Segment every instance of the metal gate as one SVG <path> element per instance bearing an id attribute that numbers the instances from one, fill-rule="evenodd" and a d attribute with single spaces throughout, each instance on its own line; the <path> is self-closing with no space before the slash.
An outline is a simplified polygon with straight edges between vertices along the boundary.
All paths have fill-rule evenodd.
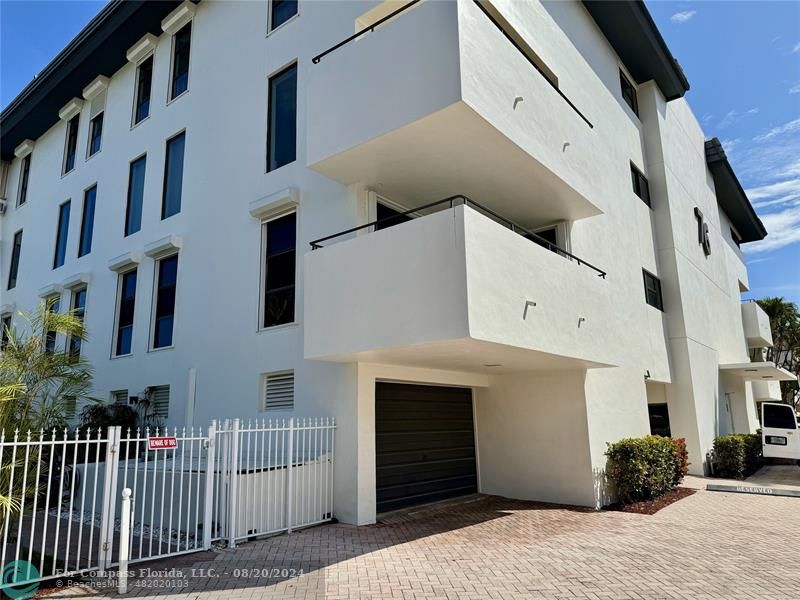
<path id="1" fill-rule="evenodd" d="M 333 457 L 335 425 L 331 418 L 249 422 L 244 428 L 238 419 L 205 428 L 125 430 L 115 426 L 102 430 L 15 434 L 11 439 L 0 433 L 0 496 L 7 499 L 0 506 L 2 544 L 0 590 L 91 571 L 103 571 L 122 563 L 133 563 L 209 549 L 214 541 L 226 541 L 230 547 L 242 540 L 321 523 L 333 518 Z M 130 490 L 130 501 L 122 502 L 123 490 Z M 131 507 L 126 515 L 121 507 Z M 120 548 L 120 538 L 128 548 Z M 127 523 L 125 535 L 120 530 Z"/>

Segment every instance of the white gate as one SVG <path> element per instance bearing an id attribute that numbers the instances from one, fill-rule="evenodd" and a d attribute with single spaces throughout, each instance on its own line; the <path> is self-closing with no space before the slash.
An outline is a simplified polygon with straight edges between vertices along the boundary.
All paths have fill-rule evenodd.
<path id="1" fill-rule="evenodd" d="M 238 541 L 330 521 L 333 509 L 333 456 L 335 425 L 332 419 L 312 419 L 264 420 L 242 427 L 238 419 L 201 429 L 122 431 L 119 427 L 90 431 L 14 434 L 13 438 L 0 437 L 0 495 L 13 500 L 0 506 L 2 544 L 0 589 L 112 567 L 120 561 L 120 520 L 129 521 L 127 552 L 121 555 L 131 563 L 209 549 L 213 541 L 225 541 L 233 548 Z M 125 488 L 131 489 L 130 518 L 122 519 L 121 500 Z"/>

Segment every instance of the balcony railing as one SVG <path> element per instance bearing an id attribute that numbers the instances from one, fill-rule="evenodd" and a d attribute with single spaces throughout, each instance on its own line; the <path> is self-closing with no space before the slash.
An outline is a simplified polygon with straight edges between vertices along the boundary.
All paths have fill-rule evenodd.
<path id="1" fill-rule="evenodd" d="M 455 195 L 401 213 L 380 219 L 327 236 L 310 242 L 311 251 L 323 248 L 323 243 L 366 229 L 379 230 L 379 225 L 394 223 L 401 217 L 416 217 L 423 211 L 427 211 L 431 209 L 451 209 L 460 204 L 467 206 L 474 209 L 532 242 L 544 247 L 563 257 L 574 261 L 595 271 L 601 277 L 605 279 L 607 273 L 585 260 L 567 251 L 539 235 L 526 229 L 486 207 L 463 195 Z"/>

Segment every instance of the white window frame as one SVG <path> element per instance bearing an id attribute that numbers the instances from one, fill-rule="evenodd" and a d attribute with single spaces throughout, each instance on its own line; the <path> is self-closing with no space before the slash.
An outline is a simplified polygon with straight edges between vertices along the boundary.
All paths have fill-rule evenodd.
<path id="1" fill-rule="evenodd" d="M 32 152 L 30 152 L 20 159 L 20 168 L 18 180 L 17 195 L 15 207 L 18 208 L 27 204 L 30 185 L 31 180 L 30 175 L 30 167 L 32 163 Z M 24 166 L 27 160 L 28 166 L 28 178 L 25 196 L 25 201 L 20 202 L 22 195 L 22 187 L 24 172 Z"/>
<path id="2" fill-rule="evenodd" d="M 259 290 L 257 332 L 272 331 L 283 328 L 296 326 L 299 322 L 297 307 L 297 293 L 299 269 L 298 251 L 299 239 L 299 212 L 296 206 L 273 214 L 262 219 L 260 225 L 260 232 L 261 240 L 259 256 Z M 267 327 L 263 325 L 264 321 L 266 282 L 266 259 L 268 223 L 293 213 L 295 214 L 295 288 L 293 321 Z"/>
<path id="3" fill-rule="evenodd" d="M 188 94 L 191 89 L 191 75 L 194 62 L 192 59 L 194 44 L 194 36 L 195 32 L 194 21 L 194 16 L 179 27 L 177 31 L 170 36 L 170 59 L 167 83 L 166 107 L 170 105 L 174 102 Z M 190 26 L 190 39 L 189 66 L 187 72 L 187 86 L 185 90 L 173 98 L 171 96 L 173 81 L 173 73 L 175 54 L 175 46 L 176 36 L 186 25 Z M 152 96 L 152 87 L 151 89 L 151 98 Z"/>
<path id="4" fill-rule="evenodd" d="M 86 161 L 101 153 L 103 146 L 103 141 L 105 130 L 105 106 L 104 106 L 94 114 L 90 116 L 87 136 L 86 151 Z M 103 114 L 103 131 L 101 134 L 100 146 L 96 152 L 90 155 L 93 130 L 93 123 L 94 119 Z"/>
<path id="5" fill-rule="evenodd" d="M 155 50 L 152 50 L 135 63 L 134 85 L 131 114 L 131 124 L 130 129 L 132 130 L 151 118 L 153 105 L 153 80 L 155 72 Z M 138 96 L 138 88 L 140 72 L 140 66 L 149 58 L 153 58 L 153 69 L 151 73 L 151 88 L 148 115 L 136 123 L 136 111 Z"/>
<path id="6" fill-rule="evenodd" d="M 51 301 L 58 300 L 58 310 L 54 313 L 60 315 L 63 302 L 63 298 L 62 294 L 57 292 L 46 296 L 43 299 L 46 309 Z M 59 347 L 59 341 L 63 341 L 64 336 L 56 332 L 54 343 L 53 352 L 57 352 Z M 43 332 L 43 343 L 46 343 L 48 329 Z M 85 308 L 84 313 L 85 315 Z"/>
<path id="7" fill-rule="evenodd" d="M 66 120 L 65 136 L 64 141 L 62 157 L 62 166 L 61 177 L 64 177 L 76 169 L 78 160 L 78 150 L 79 136 L 81 117 L 81 113 L 79 112 Z M 67 152 L 70 135 L 70 123 L 77 117 L 78 121 L 76 127 L 77 129 L 75 137 L 76 142 L 75 145 L 75 156 L 71 170 L 66 171 L 67 159 Z"/>
<path id="8" fill-rule="evenodd" d="M 157 257 L 154 261 L 154 266 L 151 295 L 151 305 L 149 331 L 148 352 L 159 352 L 174 349 L 176 345 L 176 323 L 177 309 L 179 302 L 179 282 L 182 263 L 180 252 L 169 252 Z M 172 343 L 168 346 L 154 348 L 155 336 L 156 310 L 158 298 L 158 281 L 160 266 L 161 262 L 176 256 L 178 262 L 176 272 L 175 297 L 175 304 L 173 308 L 173 320 Z M 138 290 L 138 275 L 137 277 L 137 292 Z"/>
<path id="9" fill-rule="evenodd" d="M 112 335 L 112 343 L 110 351 L 110 358 L 112 359 L 129 357 L 133 355 L 133 351 L 135 338 L 135 328 L 136 296 L 138 296 L 140 276 L 139 264 L 137 264 L 126 269 L 119 271 L 117 275 L 116 296 Z M 121 303 L 121 297 L 123 277 L 133 271 L 137 271 L 136 294 L 134 301 L 134 322 L 132 327 L 131 340 L 131 351 L 125 354 L 116 354 Z"/>
<path id="10" fill-rule="evenodd" d="M 275 32 L 281 30 L 283 27 L 297 19 L 300 15 L 302 2 L 299 0 L 297 2 L 297 12 L 291 17 L 276 27 L 272 28 L 272 12 L 273 0 L 267 0 L 266 5 L 267 9 L 266 16 L 266 36 L 268 37 Z"/>

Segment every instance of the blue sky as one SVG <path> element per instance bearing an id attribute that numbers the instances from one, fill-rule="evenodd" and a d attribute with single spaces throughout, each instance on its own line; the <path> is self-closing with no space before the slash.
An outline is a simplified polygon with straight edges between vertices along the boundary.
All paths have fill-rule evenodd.
<path id="1" fill-rule="evenodd" d="M 744 245 L 749 269 L 752 298 L 779 294 L 800 304 L 800 2 L 730 1 L 683 2 L 650 0 L 646 3 L 667 42 L 684 69 L 692 87 L 687 97 L 707 136 L 721 138 L 738 177 L 771 234 L 763 241 Z M 102 7 L 104 2 L 80 0 L 48 1 L 0 1 L 0 105 L 5 106 L 47 64 Z"/>

